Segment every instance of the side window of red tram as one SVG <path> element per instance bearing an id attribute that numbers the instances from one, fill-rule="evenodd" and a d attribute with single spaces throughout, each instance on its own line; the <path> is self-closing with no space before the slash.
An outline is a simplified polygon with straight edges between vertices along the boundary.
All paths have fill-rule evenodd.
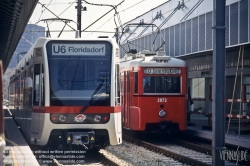
<path id="1" fill-rule="evenodd" d="M 134 93 L 138 93 L 138 72 L 134 72 Z"/>

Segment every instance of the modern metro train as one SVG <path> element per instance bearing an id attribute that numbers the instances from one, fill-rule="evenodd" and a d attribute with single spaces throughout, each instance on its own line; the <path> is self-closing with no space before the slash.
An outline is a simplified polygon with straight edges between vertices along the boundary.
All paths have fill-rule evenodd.
<path id="1" fill-rule="evenodd" d="M 125 58 L 121 59 L 120 68 L 121 97 L 122 117 L 123 128 L 135 131 L 173 131 L 186 130 L 187 126 L 187 104 L 186 93 L 187 67 L 185 61 L 165 55 L 167 54 L 163 51 L 151 51 L 147 50 L 137 53 L 136 50 L 125 54 Z"/>
<path id="2" fill-rule="evenodd" d="M 119 104 L 119 75 L 118 71 L 119 53 L 119 48 L 115 40 L 107 38 L 85 39 L 65 39 L 39 38 L 26 55 L 12 72 L 10 80 L 9 94 L 10 110 L 28 141 L 32 144 L 41 146 L 58 144 L 59 146 L 64 148 L 73 145 L 79 145 L 84 146 L 87 150 L 97 146 L 102 148 L 108 145 L 117 145 L 122 143 L 121 108 Z"/>

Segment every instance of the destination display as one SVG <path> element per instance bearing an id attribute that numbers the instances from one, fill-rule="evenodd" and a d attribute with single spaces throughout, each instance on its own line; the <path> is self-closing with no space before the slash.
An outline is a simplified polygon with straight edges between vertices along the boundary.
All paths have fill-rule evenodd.
<path id="1" fill-rule="evenodd" d="M 145 74 L 180 74 L 181 72 L 181 70 L 177 68 L 145 68 L 144 71 Z"/>
<path id="2" fill-rule="evenodd" d="M 92 55 L 100 56 L 100 55 L 104 56 L 105 54 L 105 44 L 52 44 L 52 55 L 87 55 L 91 56 Z"/>

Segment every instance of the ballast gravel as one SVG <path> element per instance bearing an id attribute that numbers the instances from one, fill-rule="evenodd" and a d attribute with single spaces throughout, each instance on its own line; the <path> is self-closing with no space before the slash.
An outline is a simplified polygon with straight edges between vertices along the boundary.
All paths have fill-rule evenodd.
<path id="1" fill-rule="evenodd" d="M 129 143 L 125 141 L 122 141 L 124 142 L 120 145 L 112 146 L 108 146 L 105 150 L 113 155 L 117 156 L 118 159 L 122 159 L 123 162 L 119 163 L 121 161 L 117 160 L 117 162 L 120 164 L 118 165 L 129 166 L 131 165 L 136 166 L 155 166 L 159 165 L 164 166 L 174 166 L 183 165 L 183 163 L 181 163 L 171 158 L 164 156 L 166 155 L 159 154 L 155 152 L 148 150 L 144 148 L 131 143 Z"/>

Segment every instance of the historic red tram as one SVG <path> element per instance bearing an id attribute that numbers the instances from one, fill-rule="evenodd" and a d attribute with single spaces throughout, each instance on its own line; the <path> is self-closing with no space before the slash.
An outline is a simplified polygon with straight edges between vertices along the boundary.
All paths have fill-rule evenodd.
<path id="1" fill-rule="evenodd" d="M 134 54 L 131 53 L 125 54 L 125 58 L 121 59 L 120 68 L 121 94 L 122 120 L 123 126 L 126 129 L 137 131 L 157 131 L 162 130 L 166 131 L 181 130 L 186 130 L 187 125 L 186 116 L 187 112 L 186 111 L 186 91 L 187 69 L 186 63 L 182 60 L 168 56 L 164 52 L 160 51 L 156 52 L 152 51 L 145 51 Z"/>

